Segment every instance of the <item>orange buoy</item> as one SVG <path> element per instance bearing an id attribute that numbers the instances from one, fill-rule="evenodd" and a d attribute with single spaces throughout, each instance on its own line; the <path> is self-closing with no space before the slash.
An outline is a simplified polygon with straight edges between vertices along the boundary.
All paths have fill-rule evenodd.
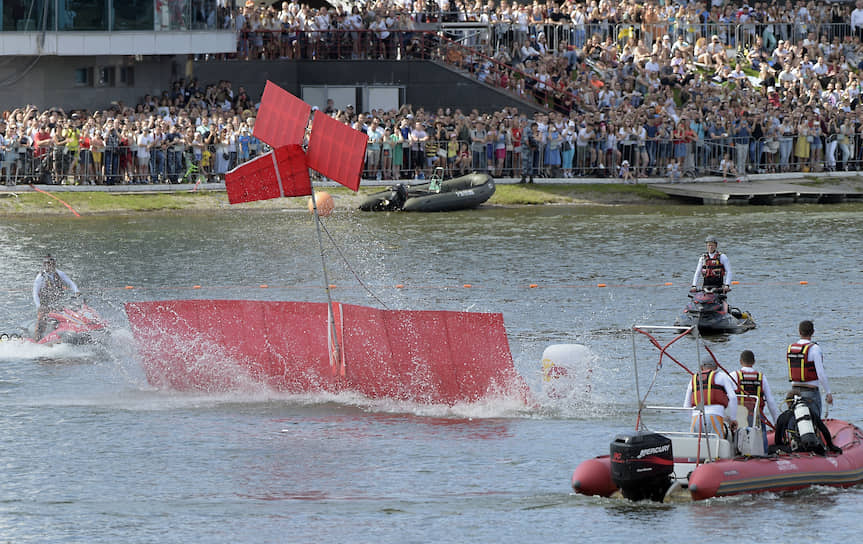
<path id="1" fill-rule="evenodd" d="M 261 283 L 260 288 L 267 288 L 269 287 L 268 284 L 262 284 Z"/>
<path id="2" fill-rule="evenodd" d="M 472 286 L 472 284 L 467 283 L 462 286 L 465 288 L 471 288 Z"/>
<path id="3" fill-rule="evenodd" d="M 739 285 L 739 281 L 735 280 L 734 280 L 730 283 L 733 285 Z"/>
<path id="4" fill-rule="evenodd" d="M 323 192 L 316 192 L 314 197 L 318 212 L 318 215 L 322 217 L 326 217 L 330 215 L 334 209 L 334 199 L 329 193 L 321 191 Z M 308 208 L 311 213 L 315 209 L 311 197 L 308 202 Z"/>
<path id="5" fill-rule="evenodd" d="M 405 286 L 402 284 L 397 284 L 394 286 L 398 289 L 401 289 Z"/>
<path id="6" fill-rule="evenodd" d="M 192 288 L 195 289 L 201 289 L 201 286 L 199 285 L 193 285 Z"/>
<path id="7" fill-rule="evenodd" d="M 664 286 L 665 285 L 666 286 L 670 286 L 674 284 L 671 282 L 665 282 Z"/>
<path id="8" fill-rule="evenodd" d="M 606 284 L 604 283 L 600 283 L 596 285 L 598 286 L 596 287 L 602 288 L 606 287 Z"/>
<path id="9" fill-rule="evenodd" d="M 798 283 L 801 285 L 808 285 L 808 281 L 804 280 L 802 280 Z"/>
<path id="10" fill-rule="evenodd" d="M 537 288 L 538 286 L 538 284 L 533 283 L 529 285 L 529 288 Z"/>

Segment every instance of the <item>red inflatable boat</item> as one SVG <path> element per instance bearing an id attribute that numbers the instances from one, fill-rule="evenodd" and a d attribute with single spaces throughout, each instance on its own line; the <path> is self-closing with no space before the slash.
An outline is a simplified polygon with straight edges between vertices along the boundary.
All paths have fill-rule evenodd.
<path id="1" fill-rule="evenodd" d="M 649 391 L 643 397 L 639 393 L 639 411 L 635 431 L 617 435 L 610 447 L 610 454 L 585 461 L 578 465 L 572 476 L 572 487 L 576 493 L 606 497 L 619 496 L 632 500 L 676 501 L 705 499 L 732 495 L 795 490 L 815 485 L 847 487 L 863 482 L 863 431 L 853 424 L 835 419 L 823 420 L 835 445 L 842 452 L 822 454 L 800 451 L 764 454 L 760 428 L 743 428 L 738 431 L 734 442 L 713 434 L 689 432 L 653 432 L 646 430 L 641 418 L 643 411 L 681 410 L 675 407 L 650 405 L 646 402 L 666 359 L 676 363 L 667 367 L 687 368 L 668 352 L 668 348 L 692 330 L 673 327 L 640 327 L 633 327 L 633 348 L 637 334 L 645 335 L 661 354 Z M 653 334 L 664 331 L 675 333 L 674 339 L 662 346 Z M 636 389 L 638 393 L 638 369 L 636 364 Z M 773 442 L 771 433 L 767 438 Z"/>

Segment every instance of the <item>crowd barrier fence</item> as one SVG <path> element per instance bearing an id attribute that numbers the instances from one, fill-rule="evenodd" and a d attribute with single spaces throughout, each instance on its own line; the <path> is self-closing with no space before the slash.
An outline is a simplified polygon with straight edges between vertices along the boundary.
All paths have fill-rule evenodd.
<path id="1" fill-rule="evenodd" d="M 459 139 L 429 140 L 413 146 L 400 142 L 372 143 L 367 148 L 363 174 L 364 179 L 420 179 L 429 177 L 436 167 L 443 167 L 447 179 L 475 171 L 489 173 L 496 177 L 530 176 L 540 178 L 583 177 L 619 178 L 622 162 L 626 160 L 635 176 L 661 178 L 669 176 L 669 163 L 676 163 L 681 175 L 689 177 L 744 175 L 757 173 L 814 172 L 840 170 L 863 171 L 863 131 L 848 137 L 838 134 L 811 137 L 792 134 L 771 136 L 758 139 L 726 137 L 689 141 L 668 139 L 608 138 L 579 141 L 575 138 L 554 138 L 550 141 L 538 141 L 535 149 L 528 149 L 526 140 L 519 142 L 508 138 L 485 142 L 473 142 Z M 31 147 L 8 146 L 0 150 L 0 178 L 6 184 L 128 184 L 217 182 L 224 180 L 224 172 L 268 150 L 266 146 L 250 149 L 237 145 L 220 144 L 214 148 L 199 149 L 184 145 L 152 150 L 144 157 L 135 146 L 112 149 L 70 149 L 63 146 L 48 147 L 38 153 Z"/>

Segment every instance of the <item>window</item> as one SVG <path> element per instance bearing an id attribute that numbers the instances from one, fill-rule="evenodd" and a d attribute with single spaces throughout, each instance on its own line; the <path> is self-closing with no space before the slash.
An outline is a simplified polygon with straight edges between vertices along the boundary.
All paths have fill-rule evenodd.
<path id="1" fill-rule="evenodd" d="M 96 86 L 103 87 L 114 87 L 116 83 L 115 78 L 116 70 L 114 66 L 105 66 L 99 68 L 99 78 Z"/>
<path id="2" fill-rule="evenodd" d="M 75 70 L 75 86 L 92 86 L 93 82 L 93 70 L 92 66 L 87 68 L 79 68 Z"/>
<path id="3" fill-rule="evenodd" d="M 120 68 L 120 85 L 130 87 L 134 86 L 134 66 L 124 66 Z"/>

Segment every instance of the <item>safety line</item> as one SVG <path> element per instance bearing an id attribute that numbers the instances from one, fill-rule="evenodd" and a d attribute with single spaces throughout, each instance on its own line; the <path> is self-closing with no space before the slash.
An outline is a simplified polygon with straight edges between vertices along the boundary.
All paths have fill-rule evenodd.
<path id="1" fill-rule="evenodd" d="M 536 283 L 506 284 L 496 282 L 492 284 L 440 284 L 436 285 L 403 283 L 379 286 L 374 286 L 379 289 L 414 290 L 423 290 L 492 289 L 497 290 L 503 287 L 514 287 L 528 289 L 637 289 L 663 287 L 672 287 L 676 289 L 689 288 L 689 282 L 674 284 L 672 282 L 645 284 L 608 284 L 604 283 L 586 284 L 540 284 Z M 195 284 L 193 285 L 155 286 L 136 286 L 132 285 L 118 286 L 90 287 L 81 290 L 98 291 L 173 291 L 196 290 L 239 290 L 258 289 L 321 290 L 322 286 L 294 284 L 223 285 L 209 285 Z M 735 281 L 733 285 L 756 287 L 761 286 L 808 286 L 813 285 L 809 281 L 786 282 L 740 283 Z M 9 293 L 30 291 L 30 287 L 0 289 L 0 291 Z M 863 285 L 863 282 L 843 282 L 842 285 Z M 334 284 L 328 284 L 325 288 L 336 289 L 341 286 Z M 364 283 L 359 286 L 374 295 Z M 356 287 L 352 284 L 349 288 Z"/>
<path id="2" fill-rule="evenodd" d="M 69 204 L 47 191 L 40 189 L 34 185 L 30 183 L 30 187 L 37 192 L 45 194 L 61 203 L 71 211 L 76 217 L 80 217 L 80 214 L 73 208 Z"/>

